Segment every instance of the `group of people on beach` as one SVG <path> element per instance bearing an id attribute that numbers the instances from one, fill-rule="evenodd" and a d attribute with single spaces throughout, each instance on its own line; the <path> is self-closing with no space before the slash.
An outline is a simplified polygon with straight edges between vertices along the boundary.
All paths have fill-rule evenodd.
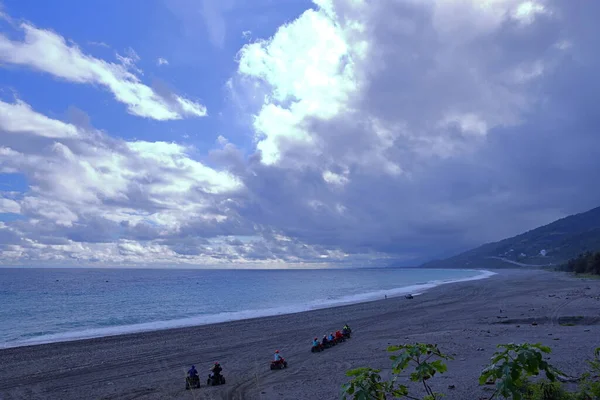
<path id="1" fill-rule="evenodd" d="M 211 372 L 208 377 L 207 381 L 207 385 L 217 385 L 225 383 L 225 379 L 222 374 L 222 368 L 219 362 L 215 362 L 210 370 Z M 189 370 L 188 370 L 186 378 L 186 389 L 200 388 L 200 378 L 196 368 L 193 364 Z"/>
<path id="2" fill-rule="evenodd" d="M 219 362 L 215 362 L 213 366 L 210 370 L 211 372 L 211 376 L 216 376 L 220 375 L 222 371 L 222 367 L 220 366 Z M 188 377 L 192 378 L 196 378 L 199 377 L 198 372 L 195 367 L 195 365 L 192 365 L 190 369 L 188 371 Z"/>
<path id="3" fill-rule="evenodd" d="M 329 348 L 350 338 L 351 334 L 351 329 L 348 324 L 345 324 L 342 330 L 337 330 L 335 333 L 333 332 L 328 335 L 324 335 L 321 341 L 319 341 L 318 337 L 315 337 L 312 343 L 311 352 L 317 352 Z"/>
<path id="4" fill-rule="evenodd" d="M 344 341 L 350 337 L 352 331 L 348 324 L 345 324 L 343 328 L 327 335 L 324 335 L 322 341 L 315 337 L 313 343 L 311 351 L 314 352 L 323 350 Z M 199 388 L 200 386 L 199 374 L 194 365 L 193 364 L 189 370 L 188 369 L 186 380 L 186 389 L 195 388 Z M 218 383 L 225 383 L 222 373 L 223 369 L 219 363 L 216 361 L 210 371 L 209 382 L 214 379 Z M 273 367 L 287 367 L 287 363 L 281 354 L 279 350 L 275 350 L 271 365 L 271 369 L 276 369 Z"/>

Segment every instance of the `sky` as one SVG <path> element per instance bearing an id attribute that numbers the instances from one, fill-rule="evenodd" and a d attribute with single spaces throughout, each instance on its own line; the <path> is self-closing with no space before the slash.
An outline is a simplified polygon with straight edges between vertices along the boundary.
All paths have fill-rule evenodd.
<path id="1" fill-rule="evenodd" d="M 600 2 L 497 0 L 186 0 L 74 1 L 0 0 L 0 264 L 16 266 L 125 266 L 282 268 L 294 266 L 373 265 L 412 265 L 507 237 L 600 205 L 597 172 L 600 168 L 600 88 L 598 47 Z"/>

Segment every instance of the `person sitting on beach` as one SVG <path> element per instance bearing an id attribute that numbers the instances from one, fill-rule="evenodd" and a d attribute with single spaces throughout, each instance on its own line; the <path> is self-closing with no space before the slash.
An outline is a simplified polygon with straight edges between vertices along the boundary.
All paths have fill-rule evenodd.
<path id="1" fill-rule="evenodd" d="M 193 364 L 190 369 L 188 371 L 188 376 L 191 377 L 198 377 L 198 372 Z"/>
<path id="2" fill-rule="evenodd" d="M 335 339 L 339 341 L 343 340 L 343 336 L 341 332 L 339 330 L 335 332 Z"/>
<path id="3" fill-rule="evenodd" d="M 328 336 L 328 341 L 333 342 L 335 341 L 335 338 L 333 332 Z"/>
<path id="4" fill-rule="evenodd" d="M 218 362 L 215 362 L 212 368 L 211 367 L 211 371 L 213 375 L 213 376 L 217 376 L 222 372 L 222 368 Z"/>
<path id="5" fill-rule="evenodd" d="M 313 347 L 318 347 L 320 346 L 320 342 L 316 336 L 313 341 Z"/>
<path id="6" fill-rule="evenodd" d="M 326 335 L 324 335 L 322 340 L 322 344 L 324 347 L 328 345 L 329 342 Z"/>
<path id="7" fill-rule="evenodd" d="M 349 334 L 351 331 L 351 329 L 348 324 L 345 324 L 343 328 L 343 330 L 347 331 Z"/>
<path id="8" fill-rule="evenodd" d="M 274 356 L 274 361 L 276 362 L 280 362 L 284 359 L 283 358 L 280 354 L 279 350 L 276 350 Z"/>

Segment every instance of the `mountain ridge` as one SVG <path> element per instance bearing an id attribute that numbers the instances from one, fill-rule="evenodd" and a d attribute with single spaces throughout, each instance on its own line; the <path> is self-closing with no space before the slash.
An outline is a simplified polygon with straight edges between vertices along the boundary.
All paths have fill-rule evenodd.
<path id="1" fill-rule="evenodd" d="M 600 251 L 600 206 L 584 212 L 571 215 L 512 237 L 503 239 L 499 241 L 487 243 L 475 248 L 444 259 L 433 260 L 420 265 L 425 268 L 505 268 L 518 266 L 523 267 L 541 267 L 561 264 L 587 251 Z"/>

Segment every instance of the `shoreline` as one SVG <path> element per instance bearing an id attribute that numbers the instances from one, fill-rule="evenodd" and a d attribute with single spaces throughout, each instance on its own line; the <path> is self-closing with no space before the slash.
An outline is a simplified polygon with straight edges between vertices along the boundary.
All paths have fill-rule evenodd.
<path id="1" fill-rule="evenodd" d="M 444 280 L 435 280 L 391 289 L 362 293 L 336 299 L 328 303 L 310 304 L 262 309 L 230 312 L 177 319 L 147 322 L 131 325 L 122 325 L 107 327 L 86 329 L 78 331 L 70 331 L 46 335 L 31 339 L 0 344 L 0 351 L 8 349 L 78 341 L 150 332 L 167 331 L 174 329 L 183 329 L 239 321 L 245 321 L 260 318 L 295 314 L 377 301 L 384 297 L 391 299 L 409 294 L 418 295 L 444 285 L 487 279 L 498 273 L 482 269 L 455 269 L 459 271 L 479 272 L 478 274 L 470 277 Z"/>
<path id="2" fill-rule="evenodd" d="M 477 384 L 478 373 L 489 361 L 497 344 L 513 342 L 540 342 L 552 348 L 551 363 L 569 374 L 579 374 L 597 346 L 600 332 L 600 281 L 574 278 L 562 273 L 534 270 L 500 270 L 492 278 L 439 286 L 411 300 L 399 297 L 306 312 L 192 327 L 5 349 L 0 351 L 0 398 L 13 399 L 183 399 L 193 398 L 266 400 L 275 399 L 337 399 L 342 384 L 348 381 L 345 371 L 362 366 L 381 368 L 384 375 L 390 372 L 391 363 L 386 349 L 388 345 L 410 342 L 437 343 L 441 351 L 454 356 L 454 360 L 448 362 L 448 372 L 432 380 L 432 386 L 451 400 L 479 398 L 490 394 Z M 202 375 L 215 360 L 223 365 L 227 385 L 203 388 L 193 392 L 185 391 L 183 376 L 190 365 L 195 364 Z M 311 354 L 310 339 L 340 328 L 346 322 L 353 328 L 353 339 L 322 353 Z M 268 365 L 275 349 L 280 349 L 290 365 L 286 371 L 270 371 Z M 575 321 L 573 326 L 560 325 L 565 321 Z M 446 390 L 452 384 L 456 389 Z"/>

